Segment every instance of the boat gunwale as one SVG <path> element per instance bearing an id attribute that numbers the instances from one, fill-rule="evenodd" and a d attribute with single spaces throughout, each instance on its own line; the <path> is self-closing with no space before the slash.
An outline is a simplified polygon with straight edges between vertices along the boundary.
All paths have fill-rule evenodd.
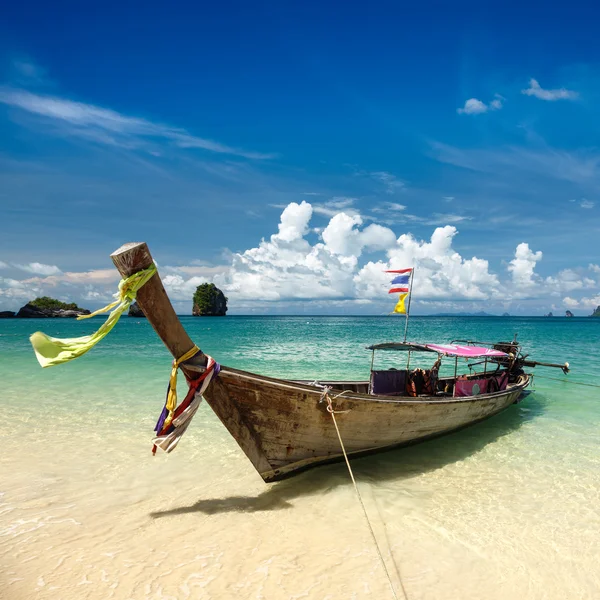
<path id="1" fill-rule="evenodd" d="M 368 394 L 362 394 L 358 392 L 346 392 L 340 399 L 359 401 L 374 402 L 389 404 L 414 404 L 418 405 L 429 404 L 453 404 L 469 402 L 478 402 L 497 398 L 505 394 L 513 392 L 520 388 L 525 389 L 531 380 L 531 375 L 523 374 L 519 377 L 525 377 L 525 381 L 521 383 L 508 384 L 506 389 L 491 393 L 481 394 L 475 396 L 449 397 L 421 396 L 417 397 L 387 396 Z M 234 377 L 244 378 L 249 380 L 260 381 L 277 386 L 281 388 L 308 392 L 321 395 L 325 389 L 307 384 L 297 383 L 293 381 L 266 376 L 235 368 L 222 366 L 218 377 L 230 375 Z M 193 370 L 204 371 L 202 367 L 193 366 Z M 340 388 L 331 387 L 329 391 L 334 392 Z"/>

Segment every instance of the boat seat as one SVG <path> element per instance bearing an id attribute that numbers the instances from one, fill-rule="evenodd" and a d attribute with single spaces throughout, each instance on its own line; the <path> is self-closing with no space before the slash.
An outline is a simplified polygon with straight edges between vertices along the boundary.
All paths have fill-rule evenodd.
<path id="1" fill-rule="evenodd" d="M 498 376 L 490 377 L 483 379 L 457 379 L 455 386 L 455 397 L 461 397 L 472 396 L 506 390 L 508 379 L 505 373 Z"/>
<path id="2" fill-rule="evenodd" d="M 370 393 L 376 395 L 384 395 L 395 396 L 406 395 L 406 384 L 407 370 L 387 369 L 389 370 L 374 370 L 371 372 L 370 387 Z"/>

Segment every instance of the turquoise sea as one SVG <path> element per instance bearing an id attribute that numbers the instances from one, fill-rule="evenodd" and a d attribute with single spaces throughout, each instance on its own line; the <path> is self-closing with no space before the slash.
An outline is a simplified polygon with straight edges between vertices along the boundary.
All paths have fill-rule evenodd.
<path id="1" fill-rule="evenodd" d="M 152 429 L 163 403 L 172 359 L 146 320 L 123 317 L 111 334 L 89 353 L 73 363 L 41 370 L 27 339 L 36 329 L 61 338 L 89 334 L 102 320 L 0 320 L 0 379 L 2 383 L 4 423 L 0 459 L 0 598 L 391 598 L 390 591 L 344 465 L 330 465 L 266 486 L 207 405 L 203 405 L 177 450 L 169 455 L 150 455 Z M 448 342 L 454 339 L 511 340 L 516 332 L 525 352 L 538 361 L 569 362 L 573 372 L 566 376 L 559 370 L 536 368 L 532 395 L 488 421 L 432 442 L 352 461 L 359 486 L 400 597 L 400 577 L 410 599 L 465 598 L 599 598 L 600 592 L 600 391 L 598 373 L 600 319 L 571 318 L 411 317 L 410 340 Z M 229 317 L 221 318 L 181 317 L 186 329 L 202 349 L 222 364 L 282 378 L 368 379 L 370 361 L 369 343 L 401 340 L 404 320 L 387 317 Z M 388 354 L 380 364 L 397 358 Z"/>

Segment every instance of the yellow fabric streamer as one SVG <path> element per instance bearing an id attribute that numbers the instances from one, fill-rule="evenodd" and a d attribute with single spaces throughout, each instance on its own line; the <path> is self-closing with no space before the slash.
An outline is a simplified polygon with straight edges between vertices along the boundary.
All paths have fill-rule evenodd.
<path id="1" fill-rule="evenodd" d="M 392 313 L 406 314 L 405 300 L 408 295 L 408 293 L 404 293 L 399 295 L 399 299 Z"/>
<path id="2" fill-rule="evenodd" d="M 89 318 L 105 312 L 112 311 L 106 321 L 94 334 L 82 337 L 61 339 L 48 336 L 41 332 L 36 332 L 29 337 L 34 349 L 38 362 L 44 368 L 64 363 L 79 357 L 91 349 L 111 331 L 118 321 L 123 312 L 127 310 L 136 297 L 138 290 L 158 271 L 153 263 L 149 268 L 138 272 L 122 280 L 119 284 L 119 291 L 115 296 L 118 300 L 88 315 L 80 315 L 78 319 Z"/>
<path id="3" fill-rule="evenodd" d="M 169 426 L 173 418 L 174 412 L 177 406 L 177 375 L 180 364 L 190 359 L 197 354 L 200 350 L 195 344 L 191 349 L 178 359 L 173 359 L 172 368 L 169 385 L 169 389 L 166 402 L 166 409 L 169 411 L 165 423 L 164 427 Z"/>

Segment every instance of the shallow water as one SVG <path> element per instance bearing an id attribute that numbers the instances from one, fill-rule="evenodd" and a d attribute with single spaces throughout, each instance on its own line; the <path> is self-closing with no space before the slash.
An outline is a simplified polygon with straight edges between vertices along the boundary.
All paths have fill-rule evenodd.
<path id="1" fill-rule="evenodd" d="M 171 359 L 145 320 L 126 318 L 96 349 L 72 364 L 41 370 L 26 339 L 36 329 L 64 337 L 87 333 L 101 322 L 0 320 L 0 373 L 5 421 L 0 458 L 0 597 L 18 600 L 29 598 L 266 598 L 392 598 L 344 464 L 321 467 L 280 483 L 265 485 L 207 405 L 203 405 L 178 449 L 170 455 L 151 456 L 151 432 L 162 405 Z M 535 394 L 488 421 L 438 440 L 353 461 L 353 467 L 369 514 L 400 598 L 399 576 L 410 599 L 600 598 L 600 389 L 563 383 L 542 376 L 565 379 L 560 371 L 536 369 Z M 401 321 L 393 318 L 287 317 L 229 317 L 221 319 L 182 319 L 193 338 L 221 363 L 265 374 L 295 378 L 367 378 L 371 359 L 366 344 L 399 339 Z M 412 318 L 410 339 L 447 342 L 454 338 L 510 340 L 517 330 L 526 351 L 537 359 L 571 363 L 570 382 L 594 383 L 600 320 L 574 319 Z"/>

